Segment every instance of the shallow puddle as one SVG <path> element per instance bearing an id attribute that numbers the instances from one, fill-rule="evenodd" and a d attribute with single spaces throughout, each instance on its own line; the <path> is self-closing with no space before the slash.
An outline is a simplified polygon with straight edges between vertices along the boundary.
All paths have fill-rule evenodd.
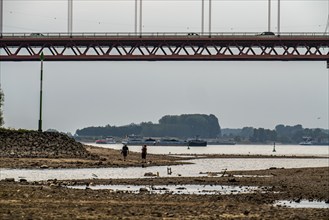
<path id="1" fill-rule="evenodd" d="M 68 188 L 79 189 L 84 189 L 88 188 L 94 190 L 98 190 L 107 189 L 112 190 L 116 192 L 135 193 L 139 193 L 162 194 L 171 194 L 204 195 L 219 195 L 240 194 L 260 192 L 265 192 L 263 188 L 258 187 L 254 186 L 235 186 L 213 185 L 157 185 L 153 186 L 147 185 L 105 185 L 85 186 L 81 185 L 79 186 L 68 186 Z"/>
<path id="2" fill-rule="evenodd" d="M 242 178 L 269 178 L 274 176 L 272 175 L 233 175 L 233 177 Z"/>
<path id="3" fill-rule="evenodd" d="M 325 203 L 324 201 L 316 201 L 302 200 L 299 202 L 290 201 L 286 200 L 282 200 L 278 201 L 273 205 L 278 206 L 293 208 L 329 208 L 329 203 Z"/>

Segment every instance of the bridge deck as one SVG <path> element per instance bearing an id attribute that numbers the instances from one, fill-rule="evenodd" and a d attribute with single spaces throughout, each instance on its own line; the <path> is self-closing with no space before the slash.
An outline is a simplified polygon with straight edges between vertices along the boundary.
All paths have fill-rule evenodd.
<path id="1" fill-rule="evenodd" d="M 0 61 L 37 61 L 42 51 L 45 55 L 45 60 L 53 61 L 60 60 L 64 61 L 93 60 L 329 60 L 329 35 L 321 33 L 284 33 L 279 36 L 275 35 L 262 35 L 258 33 L 214 33 L 201 35 L 200 33 L 145 33 L 141 34 L 127 33 L 76 33 L 72 34 L 54 33 L 35 33 L 29 34 L 11 33 L 13 34 L 5 33 L 0 39 Z"/>

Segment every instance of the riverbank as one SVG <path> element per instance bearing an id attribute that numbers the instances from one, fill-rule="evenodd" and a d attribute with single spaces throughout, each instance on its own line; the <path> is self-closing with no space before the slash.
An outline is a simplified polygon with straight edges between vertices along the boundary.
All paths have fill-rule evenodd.
<path id="1" fill-rule="evenodd" d="M 300 168 L 288 169 L 272 167 L 268 170 L 212 172 L 203 177 L 158 177 L 154 174 L 147 178 L 131 179 L 99 179 L 95 175 L 93 179 L 77 180 L 61 180 L 51 179 L 44 181 L 28 182 L 22 176 L 16 181 L 10 178 L 0 181 L 0 219 L 329 219 L 328 209 L 313 209 L 309 208 L 295 209 L 282 206 L 273 206 L 274 202 L 278 200 L 300 201 L 304 199 L 308 201 L 324 201 L 329 202 L 329 167 L 317 168 Z M 126 167 L 165 166 L 185 163 L 189 163 L 189 159 L 206 158 L 300 158 L 296 157 L 249 155 L 181 155 L 147 155 L 147 163 L 142 163 L 140 153 L 130 152 L 125 162 L 119 150 L 108 149 L 83 145 L 65 137 L 49 134 L 47 144 L 44 144 L 44 135 L 40 133 L 30 140 L 30 134 L 26 135 L 16 143 L 14 138 L 2 139 L 1 150 L 5 150 L 4 154 L 0 156 L 0 168 L 36 168 L 41 169 L 74 168 Z M 151 194 L 148 190 L 142 189 L 146 186 L 169 185 L 185 185 L 188 184 L 197 185 L 250 186 L 260 186 L 263 191 L 252 193 L 201 195 L 175 195 L 169 192 L 162 194 Z M 101 185 L 138 185 L 142 190 L 136 194 L 122 191 L 104 190 L 91 190 L 88 186 Z M 84 185 L 83 189 L 75 189 L 67 188 L 68 185 Z M 27 139 L 30 144 L 25 145 Z M 22 134 L 16 134 L 16 138 Z"/>
<path id="2" fill-rule="evenodd" d="M 305 168 L 303 169 L 275 169 L 259 171 L 229 172 L 230 174 L 253 175 L 268 175 L 272 177 L 227 177 L 169 178 L 128 179 L 120 180 L 95 180 L 78 181 L 77 183 L 109 184 L 138 184 L 145 185 L 172 184 L 213 184 L 247 186 L 261 186 L 267 193 L 262 193 L 227 195 L 174 195 L 169 193 L 163 194 L 150 194 L 146 191 L 135 194 L 120 191 L 106 190 L 72 189 L 61 186 L 64 182 L 51 180 L 44 182 L 12 182 L 0 181 L 0 219 L 7 219 L 329 219 L 328 209 L 313 209 L 309 208 L 297 209 L 280 206 L 273 206 L 274 201 L 285 199 L 292 201 L 297 201 L 302 199 L 328 201 L 329 197 L 329 168 Z"/>
<path id="3" fill-rule="evenodd" d="M 134 152 L 129 152 L 129 153 L 125 162 L 119 150 L 100 148 L 102 147 L 95 147 L 83 145 L 87 152 L 94 156 L 91 158 L 77 158 L 73 157 L 69 158 L 63 158 L 59 157 L 55 158 L 42 158 L 24 157 L 18 158 L 6 157 L 2 157 L 0 161 L 0 168 L 14 168 L 18 169 L 23 168 L 42 169 L 49 168 L 53 169 L 62 168 L 94 168 L 117 167 L 133 167 L 142 165 L 141 154 Z M 143 164 L 145 166 L 154 166 L 175 165 L 182 164 L 184 163 L 177 160 L 182 160 L 182 158 L 165 155 L 153 155 L 149 154 L 147 157 L 147 163 Z"/>

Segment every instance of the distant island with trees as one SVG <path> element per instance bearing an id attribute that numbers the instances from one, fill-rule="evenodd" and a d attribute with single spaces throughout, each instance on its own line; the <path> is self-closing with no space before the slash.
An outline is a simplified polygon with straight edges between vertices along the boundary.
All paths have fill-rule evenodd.
<path id="1" fill-rule="evenodd" d="M 113 126 L 107 125 L 103 127 L 89 127 L 77 130 L 76 134 L 80 136 L 109 136 L 124 137 L 128 135 L 138 135 L 146 137 L 175 137 L 183 139 L 198 136 L 204 138 L 215 138 L 221 136 L 221 129 L 217 117 L 213 115 L 195 114 L 185 114 L 178 116 L 172 115 L 168 115 L 164 116 L 160 119 L 158 125 L 151 122 L 144 122 L 140 124 L 133 124 L 122 126 Z"/>
<path id="2" fill-rule="evenodd" d="M 157 124 L 150 122 L 143 122 L 139 124 L 132 124 L 121 126 L 112 126 L 110 125 L 94 127 L 95 126 L 78 129 L 76 132 L 76 136 L 81 137 L 106 137 L 110 136 L 123 138 L 131 134 L 147 137 L 173 137 L 183 139 L 198 137 L 204 139 L 210 139 L 231 140 L 240 143 L 264 143 L 277 142 L 285 144 L 297 144 L 303 141 L 307 137 L 320 144 L 323 143 L 329 143 L 329 130 L 317 128 L 312 129 L 308 128 L 303 128 L 302 125 L 296 125 L 292 126 L 280 124 L 276 126 L 274 130 L 262 128 L 247 127 L 235 129 L 222 129 L 216 116 L 212 114 L 208 115 L 204 114 L 184 114 L 182 115 L 167 115 L 162 117 Z"/>

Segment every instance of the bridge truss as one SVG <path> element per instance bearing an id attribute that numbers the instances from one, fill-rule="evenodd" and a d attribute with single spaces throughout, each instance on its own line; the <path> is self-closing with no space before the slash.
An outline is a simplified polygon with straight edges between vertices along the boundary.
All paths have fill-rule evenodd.
<path id="1" fill-rule="evenodd" d="M 245 61 L 278 60 L 287 61 L 291 60 L 310 61 L 329 61 L 329 35 L 317 34 L 312 33 L 304 34 L 284 34 L 279 36 L 271 35 L 270 36 L 253 34 L 219 34 L 203 35 L 195 33 L 171 34 L 145 34 L 141 35 L 125 33 L 127 34 L 13 34 L 3 34 L 0 38 L 0 61 L 39 61 L 41 53 L 44 53 L 45 61 L 138 61 L 151 61 L 170 60 L 174 61 L 193 60 L 236 60 Z"/>

